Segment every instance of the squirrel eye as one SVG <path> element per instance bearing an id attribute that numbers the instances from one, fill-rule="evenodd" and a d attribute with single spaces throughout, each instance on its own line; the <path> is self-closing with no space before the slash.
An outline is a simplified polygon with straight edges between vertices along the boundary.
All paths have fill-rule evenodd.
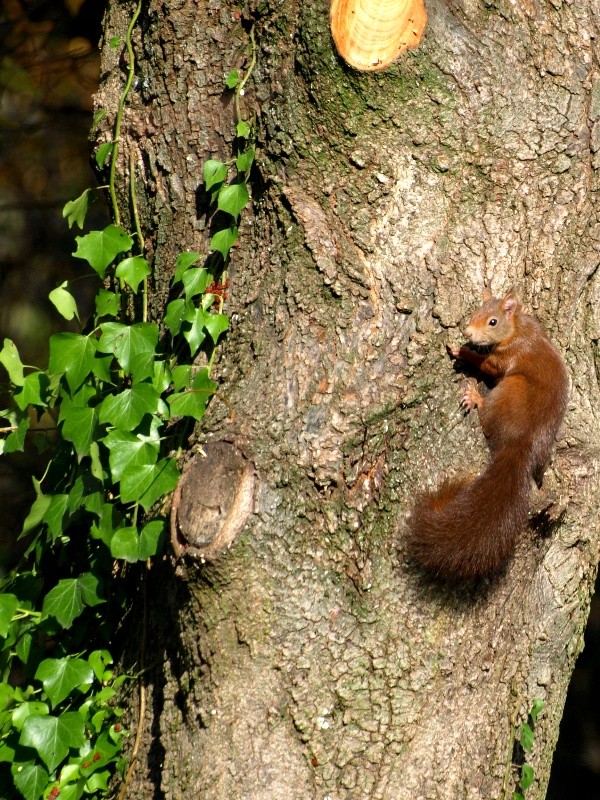
<path id="1" fill-rule="evenodd" d="M 493 327 L 497 325 L 497 321 L 499 321 L 495 318 L 490 318 L 489 322 L 488 320 L 488 325 L 491 327 Z"/>

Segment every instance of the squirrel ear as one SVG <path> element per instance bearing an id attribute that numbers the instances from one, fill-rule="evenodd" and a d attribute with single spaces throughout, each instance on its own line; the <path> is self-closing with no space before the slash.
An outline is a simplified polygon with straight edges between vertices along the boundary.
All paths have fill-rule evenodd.
<path id="1" fill-rule="evenodd" d="M 492 299 L 492 294 L 490 290 L 486 287 L 483 292 L 483 303 L 487 302 Z"/>
<path id="2" fill-rule="evenodd" d="M 519 306 L 519 301 L 516 295 L 512 289 L 505 295 L 502 301 L 502 308 L 507 320 L 509 320 L 513 317 Z"/>

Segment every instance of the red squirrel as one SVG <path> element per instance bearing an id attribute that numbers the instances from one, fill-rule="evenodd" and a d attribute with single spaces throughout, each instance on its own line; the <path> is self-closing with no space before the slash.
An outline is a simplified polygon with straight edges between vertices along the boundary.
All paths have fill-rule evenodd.
<path id="1" fill-rule="evenodd" d="M 473 313 L 465 332 L 471 346 L 448 347 L 449 355 L 474 367 L 484 376 L 493 380 L 494 386 L 484 398 L 473 384 L 465 392 L 461 404 L 468 410 L 476 410 L 492 456 L 487 467 L 478 477 L 446 480 L 434 491 L 418 496 L 409 521 L 408 552 L 429 573 L 454 580 L 474 578 L 500 571 L 513 552 L 517 536 L 526 524 L 531 478 L 540 486 L 556 436 L 565 414 L 568 397 L 568 379 L 563 359 L 538 322 L 524 311 L 513 290 L 499 300 L 485 290 L 481 307 Z"/>

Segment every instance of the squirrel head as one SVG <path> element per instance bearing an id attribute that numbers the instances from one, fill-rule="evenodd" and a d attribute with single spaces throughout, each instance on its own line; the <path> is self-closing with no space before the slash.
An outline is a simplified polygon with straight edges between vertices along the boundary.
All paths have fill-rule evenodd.
<path id="1" fill-rule="evenodd" d="M 504 341 L 510 337 L 514 331 L 515 323 L 515 316 L 520 307 L 520 302 L 512 289 L 502 298 L 494 298 L 488 290 L 484 291 L 482 306 L 474 312 L 465 330 L 465 334 L 469 341 L 475 344 L 484 346 L 497 344 Z"/>

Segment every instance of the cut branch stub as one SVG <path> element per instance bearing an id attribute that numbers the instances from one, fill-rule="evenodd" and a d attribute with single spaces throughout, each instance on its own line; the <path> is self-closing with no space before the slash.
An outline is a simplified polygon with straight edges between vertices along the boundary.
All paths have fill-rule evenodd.
<path id="1" fill-rule="evenodd" d="M 171 542 L 176 555 L 188 554 L 204 560 L 214 560 L 230 546 L 243 529 L 253 509 L 255 476 L 252 463 L 231 443 L 220 441 L 205 445 L 203 454 L 195 456 L 189 463 L 181 478 L 173 497 L 171 512 Z"/>
<path id="2" fill-rule="evenodd" d="M 359 70 L 370 71 L 383 69 L 395 60 L 405 49 L 417 47 L 421 40 L 427 21 L 427 14 L 423 0 L 332 0 L 330 17 L 332 35 L 339 53 L 349 65 Z"/>

